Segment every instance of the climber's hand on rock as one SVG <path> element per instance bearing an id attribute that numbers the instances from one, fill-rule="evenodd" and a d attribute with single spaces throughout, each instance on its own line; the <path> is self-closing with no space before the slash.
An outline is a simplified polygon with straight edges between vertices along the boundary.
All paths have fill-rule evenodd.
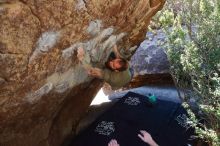
<path id="1" fill-rule="evenodd" d="M 79 60 L 79 61 L 83 62 L 82 61 L 84 57 L 85 53 L 83 48 L 78 48 L 77 53 L 77 57 Z"/>
<path id="2" fill-rule="evenodd" d="M 102 79 L 103 77 L 103 71 L 101 69 L 97 68 L 89 68 L 87 71 L 89 75 L 94 77 Z"/>

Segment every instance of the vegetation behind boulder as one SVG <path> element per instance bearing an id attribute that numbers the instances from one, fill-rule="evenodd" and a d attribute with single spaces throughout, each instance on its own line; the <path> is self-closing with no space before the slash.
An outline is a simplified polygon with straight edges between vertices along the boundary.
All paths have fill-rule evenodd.
<path id="1" fill-rule="evenodd" d="M 184 92 L 184 100 L 188 100 L 192 95 L 197 102 L 205 120 L 204 124 L 200 125 L 201 115 L 198 119 L 193 112 L 189 112 L 191 116 L 190 122 L 195 128 L 199 138 L 204 139 L 209 145 L 218 146 L 220 145 L 220 0 L 174 0 L 166 3 L 165 7 L 154 19 L 153 27 L 162 27 L 167 36 L 166 41 L 161 45 L 165 46 L 171 65 L 171 72 L 176 81 L 176 85 Z M 188 93 L 189 90 L 193 92 Z"/>

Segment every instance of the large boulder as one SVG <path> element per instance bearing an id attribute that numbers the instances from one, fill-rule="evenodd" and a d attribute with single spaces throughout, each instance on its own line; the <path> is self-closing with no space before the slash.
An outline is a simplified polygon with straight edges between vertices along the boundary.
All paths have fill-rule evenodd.
<path id="1" fill-rule="evenodd" d="M 165 41 L 166 37 L 162 30 L 160 29 L 158 30 L 153 30 L 157 33 L 148 32 L 146 35 L 146 38 L 141 44 L 131 59 L 131 66 L 134 70 L 134 74 L 135 76 L 139 75 L 152 74 L 164 74 L 169 73 L 169 62 L 165 51 L 163 47 L 163 46 L 160 45 L 160 43 Z"/>
<path id="2" fill-rule="evenodd" d="M 162 8 L 165 0 L 72 0 L 65 1 L 57 0 L 4 0 L 0 2 L 0 103 L 0 145 L 21 146 L 58 146 L 74 131 L 77 123 L 88 107 L 97 90 L 101 87 L 102 81 L 89 77 L 79 62 L 76 57 L 76 48 L 82 46 L 94 55 L 97 48 L 108 49 L 117 44 L 121 51 L 122 55 L 129 58 L 134 51 L 137 45 L 142 41 L 145 36 L 146 30 L 151 18 L 156 12 Z M 101 64 L 105 61 L 106 56 L 101 56 Z"/>
<path id="3" fill-rule="evenodd" d="M 174 83 L 171 75 L 169 70 L 170 66 L 167 55 L 164 49 L 163 45 L 166 39 L 166 36 L 164 32 L 160 29 L 155 29 L 154 32 L 149 32 L 146 34 L 146 38 L 140 45 L 133 56 L 132 57 L 130 63 L 134 71 L 134 77 L 132 81 L 129 85 L 129 88 L 137 87 L 145 85 L 173 85 Z"/>

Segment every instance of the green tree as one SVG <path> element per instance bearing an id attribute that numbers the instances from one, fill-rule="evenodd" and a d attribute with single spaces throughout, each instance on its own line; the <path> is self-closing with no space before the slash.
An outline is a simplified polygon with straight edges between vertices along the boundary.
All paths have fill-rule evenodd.
<path id="1" fill-rule="evenodd" d="M 183 91 L 192 90 L 194 95 L 200 98 L 196 98 L 201 110 L 204 114 L 206 121 L 205 125 L 200 125 L 194 114 L 191 112 L 191 117 L 192 123 L 195 127 L 198 136 L 206 141 L 211 145 L 218 146 L 220 145 L 220 77 L 220 0 L 175 0 L 167 3 L 164 9 L 155 19 L 157 26 L 163 27 L 168 39 L 163 45 L 165 46 L 171 65 L 171 72 L 175 80 L 178 87 Z M 185 100 L 192 95 L 185 92 Z"/>

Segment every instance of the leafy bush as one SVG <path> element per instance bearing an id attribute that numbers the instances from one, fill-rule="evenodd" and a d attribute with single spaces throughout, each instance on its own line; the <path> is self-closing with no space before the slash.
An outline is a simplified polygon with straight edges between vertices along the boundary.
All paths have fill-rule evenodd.
<path id="1" fill-rule="evenodd" d="M 187 89 L 193 90 L 193 94 L 196 94 L 198 104 L 204 115 L 206 121 L 204 125 L 198 125 L 199 121 L 195 117 L 195 116 L 191 111 L 191 119 L 194 126 L 199 137 L 207 141 L 209 145 L 220 146 L 220 72 L 220 0 L 174 0 L 167 3 L 164 9 L 154 18 L 155 26 L 163 28 L 167 36 L 167 40 L 164 44 L 171 64 L 171 72 L 175 80 L 178 87 L 184 91 Z M 189 94 L 185 93 L 185 100 L 189 99 Z"/>

